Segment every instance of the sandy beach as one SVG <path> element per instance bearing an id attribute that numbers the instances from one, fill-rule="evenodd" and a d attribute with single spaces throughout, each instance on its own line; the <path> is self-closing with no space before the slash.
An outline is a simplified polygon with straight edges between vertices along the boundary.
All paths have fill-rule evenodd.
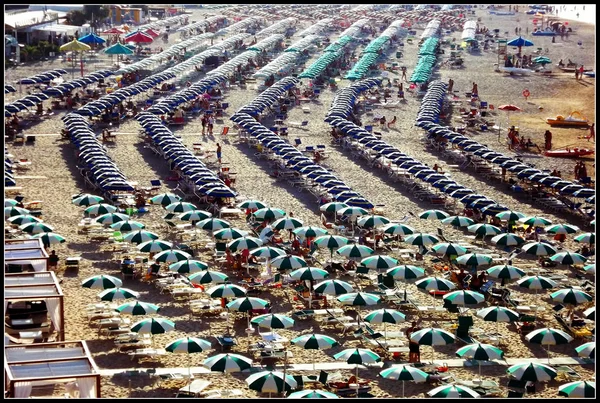
<path id="1" fill-rule="evenodd" d="M 85 306 L 98 301 L 98 290 L 81 288 L 81 280 L 97 274 L 120 276 L 120 257 L 111 242 L 95 242 L 77 231 L 84 209 L 71 203 L 71 195 L 88 191 L 76 165 L 77 148 L 59 135 L 65 111 L 58 111 L 54 116 L 28 127 L 23 134 L 40 134 L 33 145 L 7 143 L 8 150 L 16 158 L 31 160 L 31 169 L 15 178 L 26 201 L 43 200 L 43 220 L 68 242 L 53 246 L 63 263 L 67 256 L 82 256 L 79 272 L 58 270 L 65 299 L 65 340 L 86 340 L 100 369 L 155 368 L 180 368 L 184 374 L 188 365 L 201 366 L 203 359 L 220 352 L 214 337 L 224 333 L 230 323 L 238 344 L 232 351 L 254 359 L 248 346 L 262 339 L 255 333 L 247 336 L 245 315 L 233 311 L 230 318 L 191 316 L 188 301 L 179 301 L 139 278 L 123 280 L 124 286 L 140 293 L 139 300 L 160 305 L 159 315 L 176 323 L 175 331 L 152 336 L 152 346 L 160 349 L 173 340 L 190 335 L 211 341 L 214 349 L 189 356 L 169 353 L 152 360 L 139 361 L 118 350 L 112 338 L 100 334 L 87 318 Z M 576 33 L 553 43 L 550 37 L 524 35 L 536 45 L 523 50 L 527 54 L 539 47 L 548 51 L 550 75 L 509 76 L 493 70 L 498 57 L 493 50 L 473 54 L 463 51 L 464 69 L 435 68 L 431 79 L 454 80 L 454 88 L 463 101 L 473 82 L 478 84 L 480 99 L 491 105 L 515 104 L 523 110 L 510 116 L 497 109 L 489 118 L 502 128 L 501 138 L 496 131 L 469 131 L 468 136 L 496 151 L 512 156 L 503 138 L 510 122 L 535 143 L 544 145 L 545 118 L 579 111 L 593 123 L 595 119 L 595 77 L 576 81 L 571 73 L 563 73 L 554 66 L 561 59 L 595 67 L 595 25 L 574 18 L 570 23 Z M 328 152 L 327 164 L 348 186 L 371 201 L 389 220 L 401 220 L 421 232 L 436 234 L 440 227 L 447 239 L 464 239 L 468 233 L 440 223 L 411 216 L 436 207 L 419 200 L 384 173 L 331 142 L 331 127 L 323 121 L 336 93 L 326 86 L 317 100 L 309 102 L 310 113 L 304 113 L 300 106 L 291 106 L 286 122 L 309 120 L 307 130 L 290 128 L 289 141 L 299 138 L 303 146 L 325 144 Z M 280 208 L 309 225 L 322 227 L 318 201 L 312 194 L 274 177 L 268 163 L 255 157 L 256 150 L 232 136 L 223 139 L 218 135 L 224 126 L 234 126 L 228 117 L 261 94 L 250 84 L 246 89 L 236 88 L 223 89 L 223 101 L 230 103 L 223 123 L 216 123 L 213 136 L 202 136 L 200 118 L 189 119 L 184 126 L 172 129 L 189 149 L 199 142 L 206 150 L 215 150 L 220 142 L 224 161 L 236 175 L 236 191 L 241 195 Z M 487 182 L 478 172 L 450 167 L 454 163 L 425 147 L 426 132 L 414 125 L 421 99 L 410 94 L 395 109 L 377 108 L 373 111 L 398 120 L 392 128 L 379 128 L 384 140 L 427 165 L 441 164 L 455 181 L 528 216 L 540 216 L 557 223 L 575 224 L 584 232 L 594 232 L 594 226 L 570 213 L 555 213 L 504 186 Z M 160 192 L 175 192 L 176 182 L 167 180 L 171 175 L 167 162 L 144 145 L 139 122 L 130 118 L 118 125 L 116 146 L 107 148 L 107 153 L 129 180 L 146 188 L 154 178 L 162 181 Z M 341 345 L 327 350 L 305 350 L 292 345 L 290 363 L 334 362 L 334 354 L 351 347 L 372 348 L 349 331 L 343 336 L 339 327 L 312 320 L 296 321 L 294 327 L 276 331 L 289 339 L 311 332 L 333 336 Z M 188 380 L 167 380 L 155 385 L 149 378 L 118 375 L 102 377 L 102 398 L 171 398 Z M 483 333 L 499 331 L 505 358 L 547 358 L 546 347 L 526 341 L 511 324 L 482 321 L 471 309 L 475 327 Z M 480 19 L 478 24 L 512 34 L 516 26 L 531 31 L 533 16 L 520 12 L 515 15 L 492 15 L 480 6 L 468 19 Z M 547 327 L 563 329 L 554 317 L 549 289 L 537 293 L 511 284 L 507 286 L 522 305 L 539 305 Z M 163 219 L 166 212 L 160 205 L 148 205 L 148 212 L 134 217 L 163 240 L 182 244 Z M 371 381 L 371 394 L 378 398 L 401 397 L 402 383 L 377 377 L 380 368 L 360 368 L 358 377 Z M 266 395 L 247 389 L 247 373 L 195 375 L 213 382 L 210 388 L 242 390 L 244 399 Z M 258 296 L 271 302 L 274 313 L 289 315 L 299 307 L 293 289 L 270 287 Z M 388 63 L 395 62 L 408 68 L 408 77 L 417 64 L 418 38 L 426 24 L 418 24 L 416 41 L 387 49 Z M 46 70 L 69 67 L 57 59 L 4 70 L 7 84 Z M 595 147 L 594 143 L 578 137 L 589 134 L 585 129 L 553 128 L 554 147 Z M 559 169 L 566 180 L 572 180 L 575 160 L 544 157 L 538 154 L 522 157 L 540 169 Z M 506 397 L 507 374 L 505 365 L 483 366 L 481 379 L 497 381 Z M 433 318 L 421 317 L 421 327 L 440 327 L 451 331 L 457 315 L 443 312 Z M 397 283 L 422 305 L 440 305 L 444 302 L 419 291 L 413 283 Z M 557 398 L 559 386 L 567 381 L 552 380 L 526 396 L 534 398 Z M 551 347 L 551 357 L 576 357 L 575 348 L 588 340 L 577 339 L 570 343 Z M 456 350 L 465 344 L 459 342 L 435 348 L 435 361 L 456 359 Z M 434 385 L 405 382 L 405 396 L 423 398 Z M 574 277 L 583 271 L 560 265 L 551 270 L 568 278 L 567 284 L 577 285 L 583 281 Z M 212 247 L 198 249 L 195 258 L 209 264 L 210 270 L 221 270 L 214 260 Z M 476 367 L 450 369 L 448 373 L 457 379 L 470 380 L 479 375 Z M 539 271 L 534 259 L 514 259 L 513 264 L 532 275 Z M 378 291 L 371 281 L 333 275 L 367 291 Z M 595 379 L 594 364 L 573 366 L 584 381 Z M 422 266 L 428 275 L 437 273 L 429 255 L 421 263 L 403 259 L 401 263 Z M 191 9 L 191 21 L 218 14 L 221 10 Z M 388 331 L 405 330 L 420 314 L 410 311 L 404 324 L 387 326 Z M 311 51 L 308 60 L 294 69 L 300 73 L 323 53 L 323 47 Z M 582 158 L 591 177 L 595 180 L 595 160 L 594 155 Z M 249 230 L 243 216 L 228 219 L 233 227 Z M 576 251 L 581 246 L 568 235 L 562 250 Z M 297 33 L 317 22 L 309 15 L 297 25 Z M 179 34 L 171 34 L 169 44 L 151 44 L 166 49 L 180 40 Z M 431 360 L 431 346 L 421 346 L 421 360 Z M 446 125 L 460 125 L 460 115 L 453 111 Z M 362 316 L 375 309 L 390 307 L 386 303 L 360 309 Z M 442 39 L 460 38 L 461 29 L 444 33 Z M 320 263 L 326 262 L 330 254 L 320 248 L 316 257 Z M 243 275 L 227 271 L 231 282 L 238 284 Z M 333 42 L 344 28 L 324 33 Z M 5 95 L 5 104 L 19 98 L 19 92 Z M 210 241 L 210 234 L 201 231 L 202 244 Z M 591 302 L 575 308 L 578 313 L 595 304 Z M 487 239 L 486 247 L 505 255 Z M 286 17 L 272 13 L 271 24 Z M 351 85 L 349 80 L 341 79 L 338 89 Z M 526 87 L 532 95 L 526 101 L 521 94 Z M 133 324 L 146 316 L 129 316 Z M 344 307 L 354 317 L 357 307 Z M 268 128 L 274 115 L 261 122 Z M 384 367 L 400 362 L 386 359 Z M 374 324 L 373 329 L 383 332 L 383 325 Z M 353 369 L 341 373 L 346 377 L 354 374 Z M 357 45 L 357 55 L 367 45 Z M 396 51 L 402 51 L 402 58 L 395 59 Z M 188 80 L 172 80 L 181 86 Z M 445 56 L 450 53 L 450 46 L 444 46 Z M 406 243 L 399 247 L 417 250 Z M 365 125 L 371 118 L 360 116 Z M 378 20 L 374 26 L 388 26 Z M 388 78 L 400 78 L 395 71 Z M 57 386 L 55 395 L 65 392 Z M 287 41 L 294 42 L 300 38 L 293 36 Z M 394 251 L 385 253 L 399 258 Z"/>

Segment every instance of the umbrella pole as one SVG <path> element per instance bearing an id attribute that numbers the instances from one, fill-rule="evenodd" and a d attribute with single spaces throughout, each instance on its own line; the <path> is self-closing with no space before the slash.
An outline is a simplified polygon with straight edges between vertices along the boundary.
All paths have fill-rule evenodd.
<path id="1" fill-rule="evenodd" d="M 356 364 L 356 393 L 355 398 L 358 398 L 358 394 L 359 386 L 358 381 L 359 383 L 358 376 L 358 364 Z"/>
<path id="2" fill-rule="evenodd" d="M 404 398 L 405 394 L 405 382 L 403 379 L 402 384 L 402 398 Z"/>

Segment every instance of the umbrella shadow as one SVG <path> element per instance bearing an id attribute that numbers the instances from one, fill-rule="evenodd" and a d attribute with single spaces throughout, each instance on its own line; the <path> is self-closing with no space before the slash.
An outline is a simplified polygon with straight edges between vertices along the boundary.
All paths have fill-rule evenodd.
<path id="1" fill-rule="evenodd" d="M 74 179 L 78 187 L 82 189 L 88 189 L 88 188 L 83 177 L 78 170 L 76 162 L 76 158 L 73 158 L 73 154 L 76 149 L 75 146 L 70 143 L 66 143 L 59 146 L 61 154 L 63 161 L 65 161 L 71 175 Z"/>
<path id="2" fill-rule="evenodd" d="M 162 178 L 167 178 L 172 176 L 171 170 L 169 168 L 167 161 L 157 155 L 153 154 L 151 150 L 145 147 L 143 142 L 139 142 L 135 144 L 135 145 L 139 152 L 144 158 L 148 162 L 156 176 Z M 170 191 L 174 191 L 177 185 L 177 182 L 171 182 L 163 180 L 163 184 L 168 187 Z"/>

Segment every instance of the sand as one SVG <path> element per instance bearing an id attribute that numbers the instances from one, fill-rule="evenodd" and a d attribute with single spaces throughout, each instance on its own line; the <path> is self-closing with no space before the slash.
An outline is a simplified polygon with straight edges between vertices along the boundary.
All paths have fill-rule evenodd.
<path id="1" fill-rule="evenodd" d="M 119 275 L 118 256 L 109 244 L 95 243 L 76 233 L 77 224 L 83 215 L 83 209 L 71 204 L 69 196 L 87 190 L 76 166 L 75 147 L 56 136 L 37 137 L 35 146 L 8 145 L 9 151 L 18 158 L 26 158 L 34 162 L 26 175 L 47 177 L 40 179 L 16 179 L 27 200 L 43 200 L 44 222 L 54 226 L 56 232 L 66 237 L 69 242 L 55 247 L 61 259 L 78 254 L 83 260 L 78 274 L 59 273 L 65 295 L 66 340 L 86 340 L 99 367 L 105 369 L 126 368 L 187 367 L 189 357 L 167 354 L 152 362 L 136 362 L 117 350 L 112 339 L 99 336 L 96 329 L 88 323 L 84 307 L 97 299 L 98 291 L 82 288 L 80 280 L 99 273 Z M 476 55 L 464 54 L 465 68 L 460 70 L 435 69 L 433 77 L 446 81 L 451 77 L 463 98 L 474 80 L 478 83 L 481 99 L 496 106 L 513 102 L 525 110 L 517 116 L 511 117 L 511 122 L 536 143 L 542 144 L 546 117 L 578 110 L 591 118 L 595 114 L 594 79 L 587 78 L 577 83 L 571 75 L 554 71 L 551 76 L 506 76 L 492 71 L 497 56 L 490 51 Z M 310 103 L 311 115 L 294 106 L 289 113 L 288 121 L 310 120 L 307 132 L 291 128 L 290 140 L 300 138 L 303 145 L 326 144 L 331 153 L 326 163 L 352 188 L 380 207 L 389 219 L 399 219 L 433 207 L 416 199 L 384 175 L 351 156 L 348 152 L 329 144 L 329 127 L 323 120 L 335 93 L 326 88 L 317 102 Z M 222 143 L 224 159 L 237 174 L 238 193 L 292 213 L 308 225 L 320 225 L 317 199 L 270 176 L 268 166 L 254 157 L 255 150 L 232 139 L 221 141 L 218 136 L 201 137 L 199 120 L 190 122 L 178 130 L 186 147 L 201 141 L 207 149 L 216 149 L 216 142 Z M 167 163 L 143 147 L 143 140 L 137 135 L 140 125 L 131 119 L 119 125 L 117 147 L 107 149 L 110 156 L 130 180 L 147 187 L 152 179 L 162 180 L 161 191 L 173 190 L 175 183 L 165 181 L 169 174 Z M 211 339 L 226 329 L 224 318 L 190 318 L 187 302 L 174 301 L 170 294 L 160 294 L 155 287 L 139 280 L 125 279 L 123 285 L 141 293 L 139 300 L 160 304 L 160 315 L 176 322 L 176 331 L 153 336 L 153 347 L 161 348 L 174 339 L 189 335 Z M 414 122 L 420 102 L 419 98 L 407 96 L 407 101 L 392 111 L 378 110 L 390 120 L 395 114 L 398 118 L 394 129 L 383 129 L 383 138 L 408 154 L 430 165 L 440 161 L 439 156 L 425 149 L 422 130 L 415 127 Z M 452 170 L 451 174 L 456 181 L 527 215 L 540 215 L 557 223 L 574 222 L 573 215 L 558 216 L 495 186 L 489 186 L 476 172 Z M 535 46 L 549 48 L 552 61 L 570 58 L 585 65 L 594 65 L 595 26 L 572 22 L 578 32 L 560 46 L 551 44 L 549 37 L 534 37 Z M 309 332 L 332 334 L 342 345 L 327 351 L 303 350 L 292 345 L 295 363 L 334 362 L 332 356 L 343 349 L 362 345 L 351 333 L 341 337 L 340 331 L 310 320 L 297 322 L 292 330 L 279 330 L 280 334 L 289 338 Z M 102 397 L 171 397 L 186 381 L 166 381 L 154 387 L 147 378 L 130 380 L 124 374 L 102 379 Z M 508 343 L 503 348 L 507 357 L 546 357 L 545 348 L 527 342 L 516 334 L 514 327 L 501 324 L 497 327 Z M 516 16 L 493 16 L 478 8 L 476 14 L 486 26 L 512 32 L 516 23 L 524 28 L 533 17 L 520 13 Z M 401 383 L 377 378 L 378 369 L 360 369 L 360 377 L 374 381 L 371 393 L 378 397 L 399 397 L 402 389 Z M 163 239 L 173 241 L 162 218 L 164 212 L 160 206 L 150 206 L 149 213 L 136 218 Z M 273 302 L 274 312 L 290 314 L 296 307 L 291 290 L 273 289 L 259 296 Z M 245 384 L 246 374 L 218 375 L 206 375 L 217 388 L 240 388 L 248 398 L 258 395 Z M 258 95 L 259 91 L 234 89 L 224 92 L 224 101 L 230 103 L 229 114 L 247 104 Z M 8 75 L 9 82 L 49 69 L 63 67 L 58 60 L 13 68 Z M 234 331 L 239 343 L 234 352 L 249 356 L 246 346 L 259 340 L 257 334 L 249 337 L 244 333 L 247 321 L 236 312 Z M 513 296 L 523 299 L 523 304 L 536 302 L 548 312 L 554 304 L 546 292 L 535 294 L 511 285 Z M 558 167 L 565 177 L 572 178 L 573 161 L 536 157 L 535 166 L 548 169 Z M 592 145 L 575 137 L 577 133 L 587 133 L 571 129 L 552 129 L 557 145 Z M 28 129 L 26 133 L 58 133 L 63 112 Z M 399 64 L 407 66 L 409 75 L 416 64 L 418 46 L 405 44 Z M 505 144 L 498 142 L 496 133 L 471 133 L 479 141 L 500 152 L 507 153 Z M 483 367 L 483 378 L 495 380 L 504 387 L 508 380 L 504 367 Z M 420 231 L 436 233 L 439 222 L 412 218 L 406 223 Z M 577 340 L 567 345 L 552 347 L 552 356 L 576 356 L 574 349 L 583 341 Z M 407 382 L 404 396 L 422 397 L 432 386 Z M 460 343 L 435 348 L 435 359 L 453 359 Z M 422 326 L 446 327 L 455 321 L 455 314 L 442 314 L 439 321 L 433 322 L 423 319 Z M 560 383 L 554 381 L 531 397 L 555 397 Z M 433 305 L 432 298 L 417 291 L 412 283 L 405 286 L 422 304 Z M 456 378 L 471 379 L 477 372 L 476 368 L 450 370 Z M 475 328 L 495 332 L 496 324 L 475 318 Z M 215 350 L 192 355 L 189 362 L 197 367 Z M 593 367 L 575 367 L 584 379 L 593 379 Z M 464 233 L 444 226 L 444 234 L 450 238 L 462 238 Z M 201 251 L 197 258 L 214 266 L 211 259 L 212 251 Z M 556 271 L 573 278 L 575 270 L 559 266 Z M 497 112 L 493 118 L 506 128 L 506 115 Z M 579 246 L 569 237 L 563 248 L 573 251 Z M 422 263 L 428 274 L 434 273 L 433 264 L 428 260 Z M 429 359 L 432 349 L 426 346 L 422 348 L 422 359 Z M 526 86 L 532 95 L 527 103 L 520 94 Z M 202 18 L 207 11 L 194 10 L 192 20 Z M 322 53 L 318 50 L 299 70 L 307 66 Z M 244 220 L 232 220 L 234 226 L 246 229 Z M 298 32 L 316 21 L 301 21 Z M 591 158 L 587 160 L 588 172 L 595 176 Z M 561 328 L 550 315 L 547 326 Z M 401 330 L 407 325 L 388 326 L 388 330 Z M 328 252 L 320 252 L 320 262 L 327 260 Z M 374 290 L 373 286 L 363 281 L 363 290 Z M 586 47 L 580 49 L 575 43 L 581 38 Z M 233 273 L 228 273 L 234 283 L 241 279 Z M 585 223 L 577 223 L 586 231 L 593 230 Z M 396 49 L 387 52 L 393 62 Z M 214 133 L 220 133 L 222 125 L 216 124 Z M 338 33 L 329 33 L 331 40 L 337 38 Z M 460 30 L 449 37 L 460 38 Z M 170 42 L 175 43 L 177 35 L 171 35 Z M 339 88 L 350 84 L 344 79 Z M 142 317 L 132 317 L 132 323 Z"/>

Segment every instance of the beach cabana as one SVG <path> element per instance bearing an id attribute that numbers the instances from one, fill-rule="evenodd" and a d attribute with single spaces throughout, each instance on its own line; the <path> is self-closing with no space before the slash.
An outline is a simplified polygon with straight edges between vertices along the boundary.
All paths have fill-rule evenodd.
<path id="1" fill-rule="evenodd" d="M 15 240 L 5 240 L 5 249 L 4 253 L 5 267 L 5 272 L 23 271 L 23 267 L 28 267 L 30 264 L 34 272 L 38 272 L 47 271 L 47 263 L 49 256 L 45 250 L 42 241 L 39 239 L 19 239 Z"/>
<path id="2" fill-rule="evenodd" d="M 5 273 L 4 280 L 5 284 L 4 293 L 4 313 L 10 317 L 11 313 L 22 315 L 30 313 L 35 314 L 43 313 L 45 311 L 38 311 L 28 302 L 35 301 L 43 301 L 45 304 L 45 310 L 55 330 L 58 334 L 58 340 L 64 340 L 64 327 L 65 323 L 64 304 L 64 296 L 58 280 L 54 272 L 51 271 L 47 272 L 19 273 Z M 22 328 L 23 332 L 28 332 L 28 328 Z M 5 323 L 5 332 L 7 326 Z M 18 332 L 18 328 L 14 328 Z"/>
<path id="3" fill-rule="evenodd" d="M 61 383 L 69 383 L 75 386 L 79 393 L 79 398 L 101 398 L 101 376 L 85 341 L 74 341 L 20 345 L 5 345 L 5 380 L 9 398 L 26 398 L 30 397 L 34 388 Z"/>

